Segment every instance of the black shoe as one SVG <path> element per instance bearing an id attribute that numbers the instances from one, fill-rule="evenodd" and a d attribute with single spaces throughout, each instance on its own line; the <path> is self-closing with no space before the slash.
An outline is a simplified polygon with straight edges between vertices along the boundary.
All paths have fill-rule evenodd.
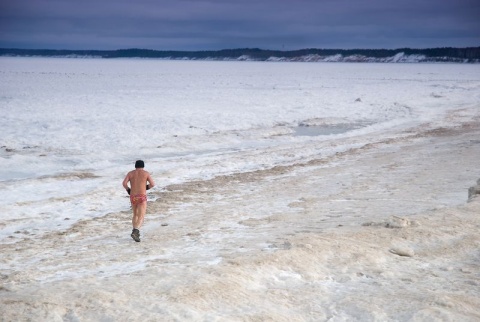
<path id="1" fill-rule="evenodd" d="M 136 242 L 140 242 L 140 233 L 138 229 L 133 229 L 131 235 L 131 236 Z"/>

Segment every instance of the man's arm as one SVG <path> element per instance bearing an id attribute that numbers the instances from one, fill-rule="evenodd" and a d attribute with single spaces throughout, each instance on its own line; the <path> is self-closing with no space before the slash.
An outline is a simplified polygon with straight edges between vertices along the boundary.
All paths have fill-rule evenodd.
<path id="1" fill-rule="evenodd" d="M 154 187 L 155 186 L 155 182 L 154 181 L 148 172 L 147 178 L 147 182 L 148 182 L 147 186 L 147 190 Z"/>
<path id="2" fill-rule="evenodd" d="M 123 181 L 122 186 L 123 184 L 123 186 L 127 191 L 129 195 L 130 193 L 130 188 L 128 187 L 128 183 L 130 180 L 130 173 L 128 173 Z"/>

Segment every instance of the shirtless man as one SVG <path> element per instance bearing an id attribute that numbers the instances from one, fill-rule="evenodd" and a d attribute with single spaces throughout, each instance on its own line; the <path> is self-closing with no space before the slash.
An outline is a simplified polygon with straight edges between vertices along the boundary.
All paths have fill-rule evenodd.
<path id="1" fill-rule="evenodd" d="M 153 188 L 155 184 L 149 173 L 143 170 L 144 166 L 144 161 L 138 159 L 135 164 L 135 170 L 133 170 L 128 173 L 123 181 L 123 185 L 130 197 L 133 213 L 132 222 L 133 228 L 131 236 L 136 242 L 140 242 L 140 233 L 139 229 L 143 223 L 147 205 L 147 201 L 146 190 Z M 128 182 L 130 182 L 130 187 L 128 186 Z"/>

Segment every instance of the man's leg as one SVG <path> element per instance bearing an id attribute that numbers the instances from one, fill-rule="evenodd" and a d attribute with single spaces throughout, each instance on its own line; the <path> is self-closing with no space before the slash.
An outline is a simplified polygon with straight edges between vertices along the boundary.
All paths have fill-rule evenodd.
<path id="1" fill-rule="evenodd" d="M 132 205 L 132 209 L 133 213 L 132 218 L 132 225 L 135 230 L 136 227 L 136 219 L 137 209 L 137 205 Z"/>
<path id="2" fill-rule="evenodd" d="M 142 202 L 142 203 L 132 206 L 133 210 L 133 214 L 132 223 L 134 229 L 139 229 L 142 225 L 144 221 L 144 217 L 146 212 L 147 203 L 146 202 Z"/>
<path id="3" fill-rule="evenodd" d="M 146 202 L 142 202 L 142 203 L 136 205 L 132 205 L 133 214 L 132 221 L 133 228 L 131 236 L 136 242 L 140 242 L 140 234 L 139 229 L 143 223 L 146 210 L 147 203 Z"/>

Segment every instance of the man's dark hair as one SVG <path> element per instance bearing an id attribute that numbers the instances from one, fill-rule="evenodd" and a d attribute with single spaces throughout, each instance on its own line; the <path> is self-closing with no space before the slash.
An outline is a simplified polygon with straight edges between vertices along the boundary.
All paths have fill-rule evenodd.
<path id="1" fill-rule="evenodd" d="M 140 160 L 137 160 L 135 163 L 135 168 L 144 168 L 144 161 Z"/>

